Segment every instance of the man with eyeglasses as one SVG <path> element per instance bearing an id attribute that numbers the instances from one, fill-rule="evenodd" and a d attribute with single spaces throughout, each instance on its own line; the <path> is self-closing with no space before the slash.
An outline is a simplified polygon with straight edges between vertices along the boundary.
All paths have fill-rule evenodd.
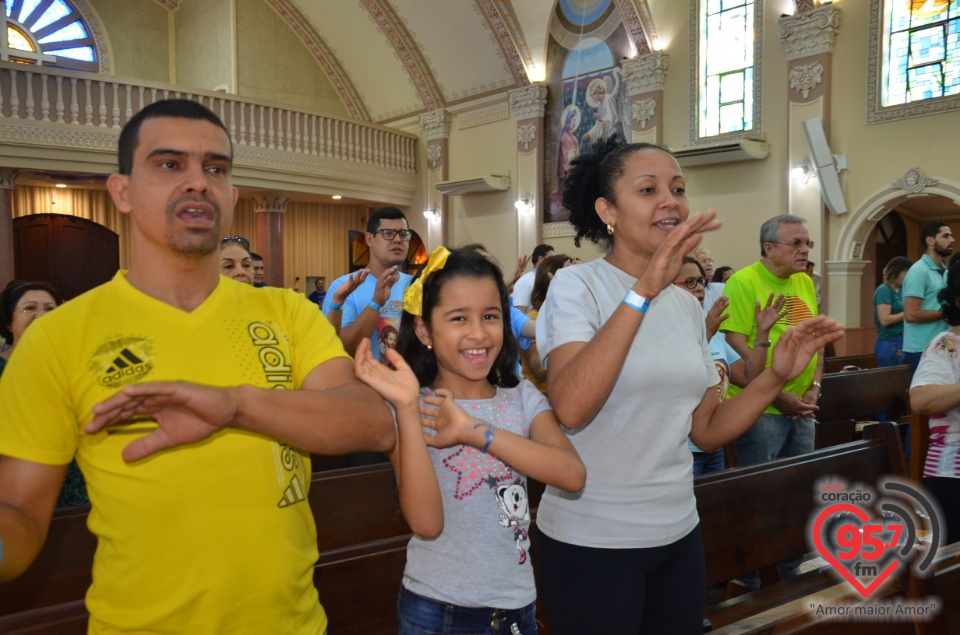
<path id="1" fill-rule="evenodd" d="M 385 207 L 374 212 L 367 221 L 365 240 L 369 250 L 368 277 L 347 297 L 342 306 L 333 304 L 333 299 L 337 288 L 349 278 L 349 274 L 340 277 L 330 285 L 322 307 L 324 315 L 330 316 L 331 311 L 342 311 L 340 336 L 348 353 L 353 355 L 363 337 L 370 337 L 373 356 L 380 360 L 380 333 L 391 327 L 398 332 L 403 308 L 403 293 L 412 280 L 412 276 L 402 271 L 409 249 L 412 232 L 402 211 L 394 207 Z"/>
<path id="2" fill-rule="evenodd" d="M 729 317 L 720 326 L 732 348 L 746 360 L 755 347 L 765 348 L 769 352 L 786 329 L 818 314 L 816 294 L 812 279 L 805 273 L 810 251 L 813 246 L 802 217 L 785 214 L 770 219 L 763 224 L 760 232 L 761 260 L 738 271 L 727 281 L 724 293 L 729 299 Z M 804 371 L 786 384 L 780 395 L 765 411 L 750 430 L 736 441 L 738 464 L 743 466 L 806 453 L 814 450 L 814 419 L 820 394 L 823 357 L 822 351 L 813 357 Z M 772 296 L 785 295 L 783 315 L 770 330 L 769 340 L 757 341 L 756 312 Z M 731 384 L 729 394 L 736 395 L 743 388 Z"/>
<path id="3" fill-rule="evenodd" d="M 920 240 L 925 251 L 923 255 L 907 272 L 902 287 L 904 311 L 903 348 L 912 375 L 916 370 L 923 351 L 933 338 L 950 327 L 942 318 L 938 294 L 946 285 L 946 260 L 954 251 L 955 240 L 947 223 L 936 220 L 924 224 L 921 229 Z"/>

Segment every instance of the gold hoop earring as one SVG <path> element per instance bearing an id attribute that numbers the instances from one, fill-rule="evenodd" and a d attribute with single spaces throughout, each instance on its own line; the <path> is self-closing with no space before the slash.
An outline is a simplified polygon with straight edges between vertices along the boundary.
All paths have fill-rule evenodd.
<path id="1" fill-rule="evenodd" d="M 615 231 L 615 227 L 610 224 L 606 224 L 606 228 L 608 235 L 614 235 Z"/>

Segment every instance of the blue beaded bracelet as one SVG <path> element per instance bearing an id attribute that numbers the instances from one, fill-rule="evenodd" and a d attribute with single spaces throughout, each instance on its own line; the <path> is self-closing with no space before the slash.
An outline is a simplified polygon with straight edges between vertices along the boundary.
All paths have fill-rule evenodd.
<path id="1" fill-rule="evenodd" d="M 367 306 L 375 311 L 379 313 L 381 311 L 382 307 L 382 306 L 371 300 L 368 304 Z"/>

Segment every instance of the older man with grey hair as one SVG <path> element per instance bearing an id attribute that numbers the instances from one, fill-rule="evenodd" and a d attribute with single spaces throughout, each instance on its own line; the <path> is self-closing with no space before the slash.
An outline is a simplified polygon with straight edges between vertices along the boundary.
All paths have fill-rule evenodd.
<path id="1" fill-rule="evenodd" d="M 819 313 L 813 281 L 805 272 L 810 250 L 813 246 L 802 217 L 784 214 L 770 219 L 762 225 L 760 235 L 761 259 L 736 273 L 726 283 L 725 294 L 729 299 L 729 318 L 720 325 L 729 343 L 742 357 L 747 358 L 755 347 L 765 348 L 769 351 L 786 329 Z M 765 411 L 750 430 L 736 441 L 739 465 L 747 465 L 810 452 L 814 447 L 814 416 L 821 391 L 822 351 L 813 357 L 804 371 L 785 385 L 780 395 Z M 785 296 L 784 308 L 780 318 L 770 331 L 770 340 L 757 341 L 756 314 L 757 306 L 764 306 L 771 294 Z M 730 396 L 737 394 L 742 388 L 730 385 Z"/>

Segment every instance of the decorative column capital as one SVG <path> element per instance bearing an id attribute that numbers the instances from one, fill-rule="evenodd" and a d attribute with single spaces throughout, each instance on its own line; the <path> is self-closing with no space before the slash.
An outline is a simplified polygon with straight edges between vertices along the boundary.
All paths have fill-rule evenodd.
<path id="1" fill-rule="evenodd" d="M 784 46 L 787 60 L 791 61 L 821 54 L 832 53 L 840 19 L 840 10 L 834 5 L 826 5 L 814 10 L 785 17 L 779 19 L 778 37 Z"/>
<path id="2" fill-rule="evenodd" d="M 626 60 L 621 63 L 624 81 L 627 86 L 628 94 L 632 96 L 644 93 L 663 90 L 666 74 L 669 64 L 669 55 L 661 51 L 657 51 Z"/>
<path id="3" fill-rule="evenodd" d="M 449 138 L 452 116 L 446 109 L 439 109 L 427 113 L 421 114 L 419 118 L 420 126 L 422 130 L 422 138 L 426 141 L 431 141 L 445 139 Z"/>
<path id="4" fill-rule="evenodd" d="M 509 103 L 514 112 L 516 119 L 521 120 L 533 118 L 544 118 L 548 92 L 547 86 L 542 83 L 534 83 L 522 88 L 510 90 L 508 93 Z"/>
<path id="5" fill-rule="evenodd" d="M 254 213 L 272 212 L 285 213 L 289 198 L 282 196 L 270 197 L 262 196 L 260 197 L 253 197 L 254 209 Z"/>
<path id="6" fill-rule="evenodd" d="M 14 189 L 16 179 L 20 173 L 19 169 L 9 168 L 0 168 L 0 189 Z"/>

